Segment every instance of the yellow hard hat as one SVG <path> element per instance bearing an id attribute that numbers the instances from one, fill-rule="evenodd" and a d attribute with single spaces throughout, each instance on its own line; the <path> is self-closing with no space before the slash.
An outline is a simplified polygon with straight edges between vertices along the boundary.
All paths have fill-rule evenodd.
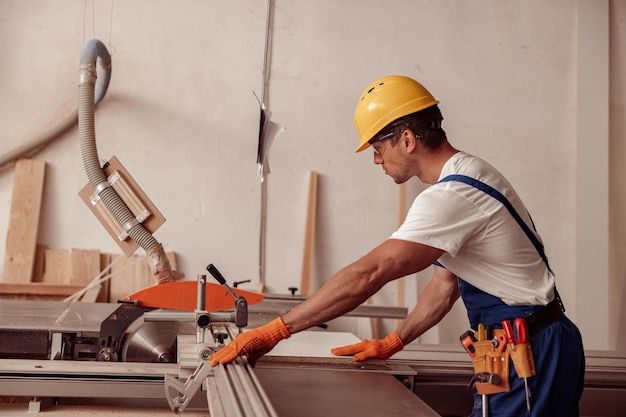
<path id="1" fill-rule="evenodd" d="M 359 152 L 369 147 L 369 141 L 382 129 L 390 123 L 399 118 L 435 105 L 439 103 L 426 88 L 413 79 L 403 76 L 392 75 L 380 78 L 365 89 L 356 107 L 354 118 L 356 128 L 360 138 L 360 143 L 355 152 Z"/>

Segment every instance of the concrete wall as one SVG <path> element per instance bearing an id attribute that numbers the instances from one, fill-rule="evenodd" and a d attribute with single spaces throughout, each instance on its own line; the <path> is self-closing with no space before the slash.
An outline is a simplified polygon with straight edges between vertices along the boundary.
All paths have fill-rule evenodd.
<path id="1" fill-rule="evenodd" d="M 300 1 L 275 1 L 267 102 L 275 120 L 288 128 L 271 147 L 267 195 L 266 285 L 269 292 L 287 293 L 287 287 L 300 285 L 309 171 L 319 172 L 318 223 L 313 271 L 315 287 L 390 235 L 398 223 L 398 187 L 372 163 L 372 153 L 354 154 L 358 140 L 352 122 L 354 107 L 362 90 L 373 80 L 386 74 L 405 74 L 422 81 L 441 102 L 445 128 L 454 146 L 487 159 L 501 170 L 517 188 L 541 232 L 570 317 L 580 323 L 588 348 L 609 348 L 609 286 L 621 281 L 609 278 L 609 206 L 614 187 L 593 187 L 608 179 L 609 169 L 622 160 L 609 151 L 608 69 L 609 14 L 625 12 L 619 2 L 598 1 L 528 1 L 392 0 L 382 3 L 374 0 Z M 262 1 L 150 0 L 119 1 L 1 0 L 0 37 L 3 41 L 0 106 L 3 124 L 0 153 L 7 152 L 53 125 L 76 101 L 79 56 L 84 42 L 95 36 L 107 44 L 113 55 L 113 74 L 109 91 L 95 115 L 100 158 L 118 157 L 169 221 L 155 235 L 178 256 L 180 269 L 192 280 L 210 263 L 215 263 L 229 281 L 251 279 L 250 289 L 258 282 L 261 184 L 256 173 L 259 108 L 253 93 L 262 94 L 267 3 Z M 93 248 L 115 253 L 121 252 L 76 195 L 87 181 L 81 165 L 76 127 L 35 156 L 48 162 L 39 241 L 51 248 Z M 459 304 L 441 326 L 422 337 L 423 341 L 455 343 L 468 322 Z M 0 219 L 8 218 L 12 185 L 12 168 L 0 170 Z M 365 319 L 340 319 L 332 326 L 367 336 L 369 324 Z M 408 306 L 412 306 L 428 275 L 428 271 L 407 280 Z M 391 284 L 373 298 L 376 305 L 394 305 L 396 286 Z M 415 178 L 408 185 L 409 201 L 424 188 Z M 0 222 L 0 262 L 2 258 L 7 222 Z M 623 254 L 624 243 L 613 238 L 612 254 Z M 611 276 L 624 276 L 623 264 L 611 270 Z M 580 112 L 594 108 L 593 123 Z M 388 332 L 395 324 L 388 319 L 382 326 Z M 587 152 L 593 152 L 593 165 L 587 166 Z M 589 146 L 589 129 L 594 130 L 593 146 Z M 612 298 L 611 305 L 619 305 L 623 297 Z M 597 294 L 587 303 L 590 288 Z M 611 228 L 620 216 L 612 215 Z M 591 66 L 581 56 L 594 59 Z"/>

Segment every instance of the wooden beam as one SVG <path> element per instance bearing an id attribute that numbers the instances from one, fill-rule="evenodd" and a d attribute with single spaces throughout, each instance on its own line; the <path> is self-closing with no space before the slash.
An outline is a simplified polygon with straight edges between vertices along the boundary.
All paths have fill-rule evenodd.
<path id="1" fill-rule="evenodd" d="M 110 281 L 106 280 L 100 284 L 101 288 L 96 302 L 109 302 Z M 107 266 L 111 264 L 114 255 L 107 253 L 100 253 L 100 262 L 101 270 L 104 270 Z"/>
<path id="2" fill-rule="evenodd" d="M 310 295 L 312 289 L 311 282 L 312 279 L 311 274 L 312 264 L 314 252 L 317 206 L 318 175 L 315 171 L 311 171 L 309 178 L 309 187 L 305 233 L 302 270 L 300 292 L 303 295 Z"/>
<path id="3" fill-rule="evenodd" d="M 26 283 L 31 282 L 34 270 L 37 241 L 45 172 L 45 162 L 31 159 L 21 159 L 16 162 L 10 212 L 9 224 L 7 234 L 2 280 L 6 283 Z"/>
<path id="4" fill-rule="evenodd" d="M 21 295 L 26 296 L 30 295 L 39 296 L 56 296 L 60 298 L 63 298 L 68 296 L 83 288 L 83 286 L 79 285 L 45 284 L 47 283 L 0 283 L 0 298 L 12 298 L 3 296 L 17 296 Z"/>
<path id="5" fill-rule="evenodd" d="M 101 272 L 101 259 L 99 250 L 91 249 L 76 249 L 72 248 L 69 252 L 71 261 L 71 268 L 69 280 L 70 280 L 69 284 L 88 284 Z"/>
<path id="6" fill-rule="evenodd" d="M 44 271 L 42 279 L 42 283 L 53 284 L 70 284 L 70 277 L 72 268 L 70 252 L 68 250 L 48 249 L 45 252 Z"/>
<path id="7" fill-rule="evenodd" d="M 34 282 L 43 282 L 43 275 L 45 271 L 45 253 L 47 249 L 46 245 L 42 244 L 37 244 L 34 265 L 33 275 L 31 281 Z"/>
<path id="8" fill-rule="evenodd" d="M 398 191 L 398 227 L 402 225 L 406 217 L 407 205 L 407 186 L 405 182 L 399 186 Z M 405 295 L 406 289 L 406 277 L 400 277 L 396 282 L 396 306 L 400 307 L 404 307 L 406 303 Z M 396 320 L 397 325 L 402 320 Z"/>

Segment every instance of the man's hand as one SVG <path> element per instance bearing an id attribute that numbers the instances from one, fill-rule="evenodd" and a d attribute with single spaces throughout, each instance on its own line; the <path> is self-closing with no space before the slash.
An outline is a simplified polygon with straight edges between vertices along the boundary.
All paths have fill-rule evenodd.
<path id="1" fill-rule="evenodd" d="M 331 353 L 338 356 L 350 355 L 354 355 L 354 361 L 363 361 L 370 358 L 376 358 L 387 359 L 397 352 L 403 349 L 404 345 L 399 336 L 395 332 L 381 340 L 374 339 L 372 340 L 364 340 L 356 344 L 331 349 Z"/>
<path id="2" fill-rule="evenodd" d="M 237 357 L 243 354 L 247 356 L 248 361 L 251 366 L 255 365 L 257 359 L 270 351 L 279 342 L 290 337 L 291 335 L 287 327 L 280 316 L 271 322 L 258 328 L 241 333 L 229 344 L 213 354 L 210 358 L 212 368 L 220 364 L 224 364 L 229 363 Z"/>

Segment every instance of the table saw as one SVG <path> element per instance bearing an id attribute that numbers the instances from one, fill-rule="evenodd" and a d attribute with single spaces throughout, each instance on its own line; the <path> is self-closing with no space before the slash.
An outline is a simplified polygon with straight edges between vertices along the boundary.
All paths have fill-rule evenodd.
<path id="1" fill-rule="evenodd" d="M 158 404 L 177 413 L 194 410 L 208 410 L 211 416 L 343 416 L 355 413 L 365 415 L 439 416 L 436 412 L 412 392 L 412 383 L 415 371 L 406 365 L 392 365 L 380 360 L 358 365 L 349 358 L 335 358 L 329 352 L 331 347 L 359 341 L 353 334 L 320 331 L 300 332 L 278 346 L 252 368 L 243 357 L 230 364 L 210 368 L 208 357 L 238 334 L 247 324 L 248 315 L 258 320 L 272 314 L 266 305 L 250 306 L 250 312 L 241 291 L 231 291 L 235 301 L 232 308 L 210 312 L 206 310 L 206 277 L 198 277 L 196 307 L 191 311 L 149 307 L 145 302 L 128 297 L 123 303 L 85 303 L 52 301 L 0 300 L 0 397 L 53 398 L 56 403 L 68 403 L 81 399 L 81 404 L 120 404 L 140 407 Z M 281 307 L 298 301 L 279 298 L 267 302 Z"/>

